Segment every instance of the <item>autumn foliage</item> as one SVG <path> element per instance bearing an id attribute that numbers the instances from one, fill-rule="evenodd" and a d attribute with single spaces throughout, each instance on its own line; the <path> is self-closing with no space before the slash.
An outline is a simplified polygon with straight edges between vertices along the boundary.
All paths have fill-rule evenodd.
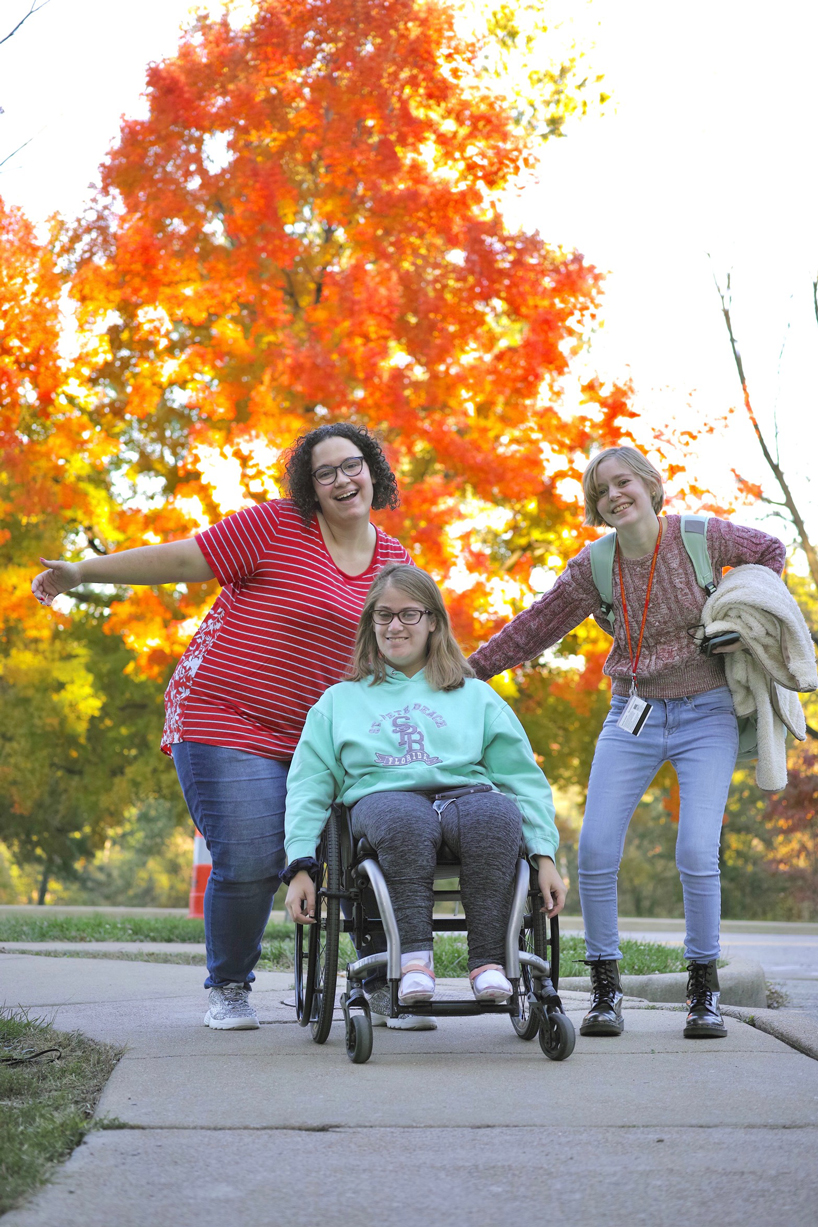
<path id="1" fill-rule="evenodd" d="M 148 71 L 148 118 L 127 122 L 106 165 L 95 209 L 73 234 L 73 288 L 88 341 L 84 358 L 103 430 L 118 441 L 123 474 L 162 496 L 120 512 L 116 531 L 130 542 L 186 533 L 221 514 L 212 480 L 203 474 L 201 456 L 211 448 L 240 460 L 245 498 L 270 497 L 278 454 L 299 433 L 328 418 L 348 418 L 382 430 L 400 477 L 402 507 L 380 521 L 440 577 L 461 570 L 454 609 L 462 636 L 473 639 L 491 575 L 521 569 L 536 536 L 549 538 L 548 553 L 569 554 L 577 548 L 576 495 L 561 496 L 560 481 L 577 476 L 591 441 L 615 441 L 628 410 L 622 390 L 588 385 L 580 413 L 566 408 L 566 390 L 582 401 L 570 364 L 598 310 L 599 276 L 579 255 L 551 249 L 540 235 L 510 231 L 497 205 L 498 196 L 532 161 L 530 145 L 479 73 L 480 43 L 459 37 L 446 4 L 390 0 L 373 7 L 358 0 L 280 0 L 259 5 L 254 20 L 244 28 L 202 19 L 184 38 L 177 57 Z M 164 596 L 140 598 L 114 610 L 112 624 L 144 642 L 143 664 L 156 667 L 180 651 L 189 632 L 190 601 L 175 610 Z M 505 508 L 503 532 L 460 532 L 463 509 Z M 545 473 L 544 450 L 560 459 Z"/>
<path id="2" fill-rule="evenodd" d="M 51 250 L 37 241 L 32 227 L 19 211 L 0 203 L 0 301 L 3 305 L 0 327 L 0 571 L 0 625 L 25 619 L 31 612 L 31 559 L 38 556 L 51 534 L 51 548 L 62 548 L 60 528 L 80 510 L 87 497 L 87 464 L 76 465 L 77 454 L 85 450 L 79 436 L 84 425 L 60 395 L 63 377 L 58 350 L 60 333 L 59 312 L 60 283 Z M 76 489 L 64 481 L 76 478 Z"/>
<path id="3" fill-rule="evenodd" d="M 765 813 L 765 821 L 774 838 L 767 862 L 771 870 L 786 877 L 791 914 L 798 918 L 808 918 L 814 915 L 818 901 L 818 752 L 813 741 L 809 741 L 792 754 L 788 769 L 789 780 L 786 788 L 770 800 Z"/>

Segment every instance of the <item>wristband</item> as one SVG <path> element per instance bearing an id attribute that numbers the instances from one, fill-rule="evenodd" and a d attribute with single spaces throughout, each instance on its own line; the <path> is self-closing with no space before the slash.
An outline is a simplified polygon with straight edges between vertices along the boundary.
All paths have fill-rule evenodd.
<path id="1" fill-rule="evenodd" d="M 307 871 L 314 881 L 320 866 L 314 857 L 303 857 L 297 859 L 289 864 L 286 868 L 279 873 L 279 879 L 282 884 L 289 885 L 293 878 L 301 871 Z"/>

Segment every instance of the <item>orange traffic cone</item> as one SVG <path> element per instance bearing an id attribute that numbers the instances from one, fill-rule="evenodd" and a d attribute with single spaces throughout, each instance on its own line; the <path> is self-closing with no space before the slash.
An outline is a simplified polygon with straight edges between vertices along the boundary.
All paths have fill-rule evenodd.
<path id="1" fill-rule="evenodd" d="M 203 836 L 196 829 L 194 841 L 191 887 L 189 898 L 189 918 L 203 918 L 203 907 L 205 890 L 212 866 L 212 861 Z"/>

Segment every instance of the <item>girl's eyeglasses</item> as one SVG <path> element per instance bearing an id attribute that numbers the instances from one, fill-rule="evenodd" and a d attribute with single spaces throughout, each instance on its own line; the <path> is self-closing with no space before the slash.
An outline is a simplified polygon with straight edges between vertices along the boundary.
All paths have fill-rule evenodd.
<path id="1" fill-rule="evenodd" d="M 353 477 L 361 473 L 364 462 L 364 456 L 348 457 L 337 466 L 329 465 L 320 466 L 317 470 L 313 471 L 312 475 L 319 484 L 328 486 L 334 484 L 339 470 L 346 476 Z"/>
<path id="2" fill-rule="evenodd" d="M 424 615 L 432 616 L 432 611 L 413 608 L 407 608 L 396 612 L 383 608 L 375 608 L 372 613 L 373 622 L 377 625 L 387 626 L 397 617 L 403 625 L 417 625 Z"/>

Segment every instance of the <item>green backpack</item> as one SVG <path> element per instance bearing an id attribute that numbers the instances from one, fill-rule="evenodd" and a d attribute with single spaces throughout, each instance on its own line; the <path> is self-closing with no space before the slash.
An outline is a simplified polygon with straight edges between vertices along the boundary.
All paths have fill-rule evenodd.
<path id="1" fill-rule="evenodd" d="M 706 531 L 708 516 L 699 514 L 685 514 L 680 517 L 683 544 L 694 568 L 697 581 L 709 597 L 716 589 L 711 562 L 706 542 Z M 611 532 L 591 544 L 590 555 L 593 580 L 600 597 L 601 615 L 608 622 L 613 633 L 615 626 L 615 616 L 613 604 L 613 571 L 616 543 L 616 532 Z M 739 732 L 739 745 L 738 758 L 746 760 L 758 758 L 756 717 L 752 715 L 738 718 Z"/>

